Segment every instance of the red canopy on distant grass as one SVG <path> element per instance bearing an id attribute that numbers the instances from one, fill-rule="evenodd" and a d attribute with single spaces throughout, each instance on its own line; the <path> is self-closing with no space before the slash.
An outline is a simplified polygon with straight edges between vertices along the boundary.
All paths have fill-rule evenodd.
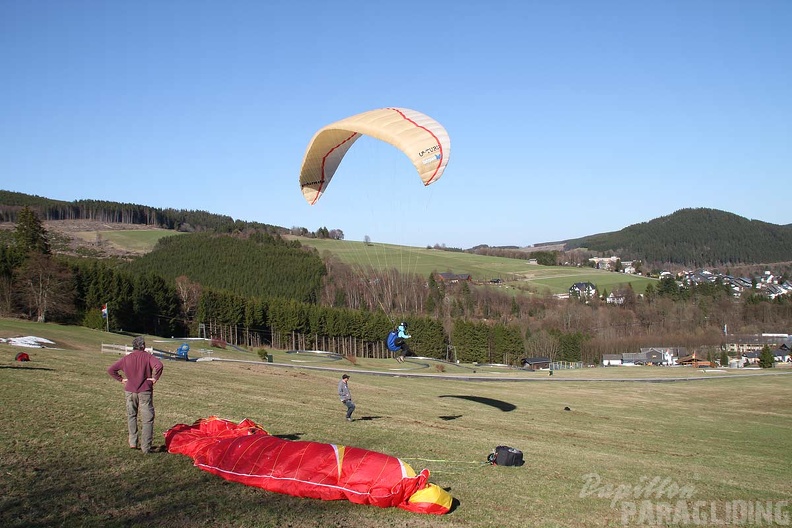
<path id="1" fill-rule="evenodd" d="M 16 361 L 25 362 L 30 361 L 30 358 L 28 354 L 24 352 L 21 352 L 16 355 Z"/>

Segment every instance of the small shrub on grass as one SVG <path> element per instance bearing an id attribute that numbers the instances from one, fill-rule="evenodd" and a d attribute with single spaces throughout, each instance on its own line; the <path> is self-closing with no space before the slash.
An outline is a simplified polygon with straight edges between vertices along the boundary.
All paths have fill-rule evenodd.
<path id="1" fill-rule="evenodd" d="M 720 366 L 724 367 L 728 367 L 729 365 L 729 358 L 727 353 L 724 349 L 721 353 L 720 362 Z"/>
<path id="2" fill-rule="evenodd" d="M 441 364 L 435 364 L 435 370 L 441 373 L 445 372 L 445 365 Z"/>
<path id="3" fill-rule="evenodd" d="M 345 357 L 345 359 L 349 361 L 351 364 L 356 365 L 357 363 L 357 357 L 353 355 L 349 354 L 348 353 Z"/>
<path id="4" fill-rule="evenodd" d="M 765 345 L 762 350 L 759 360 L 759 366 L 764 369 L 765 368 L 774 368 L 774 357 L 768 345 Z"/>
<path id="5" fill-rule="evenodd" d="M 225 340 L 220 339 L 216 338 L 212 338 L 211 342 L 211 346 L 214 347 L 224 349 L 226 348 L 226 344 Z"/>
<path id="6" fill-rule="evenodd" d="M 82 322 L 82 326 L 93 329 L 100 330 L 105 329 L 106 323 L 104 319 L 101 314 L 101 310 L 88 310 L 83 318 Z"/>

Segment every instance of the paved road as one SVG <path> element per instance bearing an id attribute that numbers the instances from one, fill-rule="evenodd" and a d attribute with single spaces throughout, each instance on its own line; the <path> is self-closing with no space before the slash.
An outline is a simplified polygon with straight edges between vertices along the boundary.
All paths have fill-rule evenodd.
<path id="1" fill-rule="evenodd" d="M 625 382 L 661 383 L 682 382 L 689 382 L 765 376 L 792 375 L 792 370 L 781 372 L 777 371 L 747 374 L 731 374 L 723 375 L 716 373 L 710 375 L 697 377 L 628 378 L 568 378 L 547 376 L 539 377 L 486 376 L 467 374 L 435 374 L 411 372 L 405 369 L 393 369 L 389 371 L 355 370 L 332 367 L 313 366 L 302 364 L 295 365 L 282 363 L 271 363 L 260 361 L 225 359 L 208 357 L 199 359 L 200 362 L 209 361 L 244 363 L 251 363 L 276 368 L 290 368 L 336 372 L 351 372 L 357 375 L 364 375 L 411 378 L 429 378 L 443 380 L 480 382 L 488 381 L 507 382 L 546 382 L 561 383 L 606 382 L 616 383 Z M 432 358 L 415 357 L 407 360 L 405 364 L 415 363 L 422 368 L 430 365 L 422 361 L 433 361 Z"/>

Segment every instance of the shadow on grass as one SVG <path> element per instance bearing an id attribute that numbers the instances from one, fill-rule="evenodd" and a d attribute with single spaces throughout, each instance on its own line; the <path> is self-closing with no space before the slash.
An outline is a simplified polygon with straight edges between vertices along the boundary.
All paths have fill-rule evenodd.
<path id="1" fill-rule="evenodd" d="M 362 417 L 355 419 L 358 421 L 370 421 L 385 418 L 382 416 L 362 416 Z"/>
<path id="2" fill-rule="evenodd" d="M 295 441 L 300 439 L 305 433 L 294 433 L 290 434 L 285 434 L 271 435 L 273 436 L 281 439 Z"/>
<path id="3" fill-rule="evenodd" d="M 504 412 L 509 412 L 514 410 L 518 407 L 511 403 L 500 400 L 490 398 L 464 395 L 440 395 L 439 398 L 457 398 L 475 402 L 494 407 Z"/>
<path id="4" fill-rule="evenodd" d="M 291 362 L 300 363 L 312 363 L 333 361 L 339 361 L 346 358 L 339 354 L 321 351 L 302 351 L 292 350 L 285 353 L 292 354 L 304 357 L 307 359 L 290 359 Z"/>
<path id="5" fill-rule="evenodd" d="M 166 454 L 145 455 L 124 446 L 102 452 L 119 463 L 115 471 L 108 471 L 103 466 L 97 479 L 85 478 L 86 473 L 100 468 L 96 464 L 107 461 L 101 456 L 77 457 L 73 460 L 66 460 L 46 451 L 33 457 L 41 470 L 17 466 L 13 474 L 12 492 L 2 498 L 0 513 L 0 526 L 23 526 L 33 528 L 45 528 L 51 526 L 94 526 L 98 527 L 159 526 L 182 528 L 233 526 L 344 526 L 349 516 L 360 506 L 284 495 L 229 481 L 195 468 L 187 457 Z M 310 519 L 312 524 L 305 524 L 304 519 Z"/>
<path id="6" fill-rule="evenodd" d="M 53 371 L 56 369 L 41 367 L 37 367 L 15 366 L 11 366 L 5 365 L 7 366 L 0 366 L 0 369 L 11 369 L 24 370 L 49 371 Z"/>
<path id="7" fill-rule="evenodd" d="M 454 420 L 459 418 L 463 416 L 464 415 L 458 414 L 460 415 L 453 415 L 439 416 L 440 419 L 447 421 Z"/>

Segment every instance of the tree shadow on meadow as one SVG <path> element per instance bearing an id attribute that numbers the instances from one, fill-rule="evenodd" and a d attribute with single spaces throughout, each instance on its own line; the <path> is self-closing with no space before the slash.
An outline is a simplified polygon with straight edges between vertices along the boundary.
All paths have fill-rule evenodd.
<path id="1" fill-rule="evenodd" d="M 460 414 L 458 415 L 451 415 L 439 416 L 439 418 L 445 421 L 449 421 L 457 419 L 462 417 L 464 415 Z"/>
<path id="2" fill-rule="evenodd" d="M 0 365 L 0 369 L 10 369 L 23 370 L 34 371 L 32 370 L 41 371 L 54 371 L 55 369 L 43 367 L 30 367 L 24 366 L 4 365 Z"/>
<path id="3" fill-rule="evenodd" d="M 509 412 L 514 410 L 518 407 L 511 403 L 500 400 L 484 397 L 464 395 L 440 395 L 439 398 L 456 398 L 476 402 L 496 408 L 504 412 Z"/>
<path id="4" fill-rule="evenodd" d="M 210 526 L 344 526 L 349 524 L 350 518 L 364 520 L 355 524 L 366 526 L 365 521 L 382 517 L 377 526 L 392 526 L 399 522 L 404 523 L 406 513 L 398 511 L 366 513 L 365 508 L 378 509 L 372 506 L 363 506 L 346 501 L 325 501 L 272 492 L 226 480 L 194 467 L 189 457 L 168 454 L 163 448 L 155 450 L 159 455 L 146 456 L 120 445 L 101 451 L 99 457 L 62 457 L 50 447 L 36 453 L 33 459 L 36 466 L 44 469 L 30 472 L 27 460 L 17 459 L 11 463 L 14 493 L 4 499 L 4 506 L 0 513 L 0 526 L 28 526 L 32 528 L 45 528 L 52 525 L 81 526 L 170 526 L 178 528 Z M 107 471 L 104 466 L 109 458 L 119 463 L 115 471 Z M 86 471 L 96 474 L 96 478 L 84 479 Z M 458 500 L 454 499 L 451 511 L 458 509 Z M 277 436 L 300 436 L 304 433 Z"/>
<path id="5" fill-rule="evenodd" d="M 359 418 L 356 418 L 356 421 L 370 421 L 374 420 L 381 419 L 384 417 L 382 416 L 363 416 Z"/>

